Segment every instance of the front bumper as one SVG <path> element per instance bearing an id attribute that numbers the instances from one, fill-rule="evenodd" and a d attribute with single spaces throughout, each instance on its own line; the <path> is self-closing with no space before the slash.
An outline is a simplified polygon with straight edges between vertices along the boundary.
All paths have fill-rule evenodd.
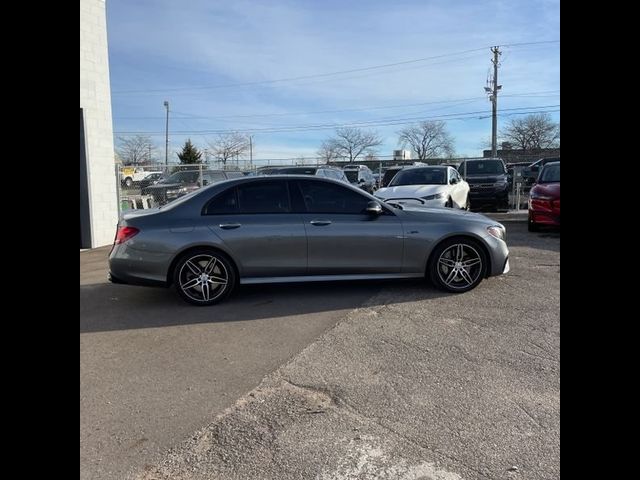
<path id="1" fill-rule="evenodd" d="M 474 187 L 472 186 L 469 192 L 469 195 L 471 202 L 476 204 L 481 203 L 508 203 L 509 188 L 506 189 Z"/>
<path id="2" fill-rule="evenodd" d="M 531 222 L 537 224 L 555 226 L 560 226 L 560 200 L 545 200 L 529 199 L 529 217 Z"/>

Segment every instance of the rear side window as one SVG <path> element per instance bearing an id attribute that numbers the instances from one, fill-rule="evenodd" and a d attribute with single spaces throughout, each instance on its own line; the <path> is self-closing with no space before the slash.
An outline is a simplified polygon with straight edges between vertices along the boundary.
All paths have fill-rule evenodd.
<path id="1" fill-rule="evenodd" d="M 289 196 L 286 183 L 283 181 L 273 181 L 271 182 L 254 182 L 238 186 L 237 191 L 239 210 L 240 213 L 286 213 L 290 212 Z"/>
<path id="2" fill-rule="evenodd" d="M 236 193 L 236 187 L 230 188 L 214 197 L 205 207 L 204 211 L 204 215 L 229 214 L 238 213 L 238 205 Z"/>

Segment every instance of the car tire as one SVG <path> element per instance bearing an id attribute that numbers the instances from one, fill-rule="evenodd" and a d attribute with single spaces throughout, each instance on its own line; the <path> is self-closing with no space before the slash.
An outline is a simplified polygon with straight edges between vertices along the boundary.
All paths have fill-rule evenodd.
<path id="1" fill-rule="evenodd" d="M 226 255 L 214 250 L 204 248 L 189 251 L 180 257 L 174 269 L 173 276 L 173 283 L 179 295 L 188 303 L 199 306 L 206 306 L 219 303 L 228 297 L 236 285 L 237 277 L 234 267 Z"/>
<path id="2" fill-rule="evenodd" d="M 445 207 L 448 208 L 453 208 L 453 201 L 451 197 L 450 196 L 445 204 Z"/>
<path id="3" fill-rule="evenodd" d="M 484 250 L 477 241 L 469 238 L 456 237 L 445 240 L 434 248 L 428 268 L 428 275 L 433 285 L 442 290 L 457 293 L 461 293 L 471 290 L 477 286 L 486 276 L 488 260 Z"/>
<path id="4" fill-rule="evenodd" d="M 130 188 L 133 186 L 133 182 L 132 178 L 128 177 L 127 177 L 124 182 L 125 187 Z"/>
<path id="5" fill-rule="evenodd" d="M 533 222 L 530 212 L 528 216 L 528 221 L 527 223 L 529 232 L 536 232 L 540 231 L 540 226 L 534 222 Z"/>

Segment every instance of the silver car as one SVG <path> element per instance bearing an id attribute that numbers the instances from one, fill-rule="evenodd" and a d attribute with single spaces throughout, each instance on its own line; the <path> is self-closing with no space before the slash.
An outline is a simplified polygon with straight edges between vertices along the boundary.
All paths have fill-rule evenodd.
<path id="1" fill-rule="evenodd" d="M 115 283 L 174 286 L 183 299 L 195 305 L 212 305 L 226 298 L 238 284 L 374 279 L 428 278 L 438 287 L 449 292 L 465 292 L 477 286 L 483 278 L 506 273 L 509 267 L 505 227 L 482 215 L 465 211 L 402 205 L 383 202 L 357 188 L 338 181 L 316 177 L 287 175 L 266 177 L 246 177 L 224 181 L 198 190 L 157 209 L 127 211 L 122 215 L 109 259 L 111 281 Z"/>

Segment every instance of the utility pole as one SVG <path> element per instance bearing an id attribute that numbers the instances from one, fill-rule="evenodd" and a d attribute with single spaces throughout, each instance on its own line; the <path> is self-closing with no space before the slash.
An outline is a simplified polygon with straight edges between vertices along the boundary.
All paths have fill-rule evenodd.
<path id="1" fill-rule="evenodd" d="M 166 106 L 166 119 L 165 138 L 165 165 L 168 166 L 168 139 L 169 117 L 169 102 L 165 100 L 164 103 L 165 108 Z"/>
<path id="2" fill-rule="evenodd" d="M 498 59 L 501 54 L 498 46 L 490 48 L 493 55 L 492 64 L 493 62 L 493 78 L 490 86 L 485 87 L 485 91 L 490 94 L 489 99 L 492 103 L 492 137 L 491 141 L 492 149 L 492 156 L 493 158 L 497 157 L 497 103 L 498 91 L 503 87 L 498 84 Z"/>

